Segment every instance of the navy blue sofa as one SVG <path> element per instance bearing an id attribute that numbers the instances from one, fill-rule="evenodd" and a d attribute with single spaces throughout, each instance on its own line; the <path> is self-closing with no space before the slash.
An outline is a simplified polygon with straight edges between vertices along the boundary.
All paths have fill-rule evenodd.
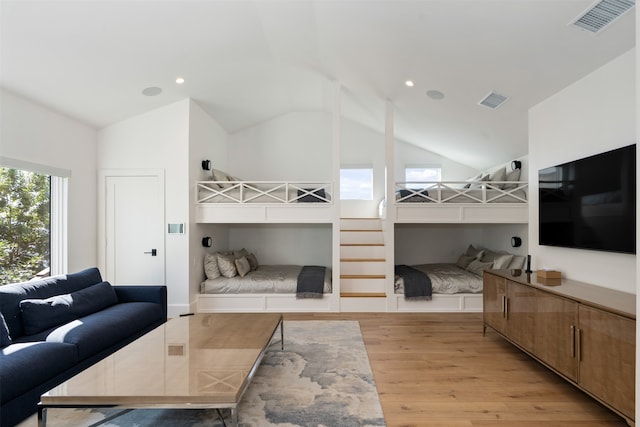
<path id="1" fill-rule="evenodd" d="M 91 268 L 75 273 L 26 282 L 0 286 L 0 425 L 5 427 L 14 426 L 37 411 L 37 405 L 42 394 L 167 321 L 167 292 L 165 286 L 113 286 L 103 281 L 98 268 Z"/>

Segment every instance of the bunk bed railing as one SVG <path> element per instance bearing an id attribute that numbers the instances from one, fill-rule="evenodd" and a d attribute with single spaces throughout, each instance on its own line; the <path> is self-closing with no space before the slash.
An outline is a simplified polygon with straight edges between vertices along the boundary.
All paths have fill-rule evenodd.
<path id="1" fill-rule="evenodd" d="M 408 182 L 395 182 L 396 203 L 413 203 L 418 202 L 449 203 L 462 201 L 472 203 L 527 203 L 527 195 L 528 183 L 521 181 L 485 181 L 479 182 L 459 181 L 412 181 Z"/>
<path id="2" fill-rule="evenodd" d="M 232 204 L 259 203 L 268 204 L 317 203 L 333 203 L 332 182 L 304 181 L 197 181 L 196 186 L 196 204 L 212 204 L 225 203 Z"/>

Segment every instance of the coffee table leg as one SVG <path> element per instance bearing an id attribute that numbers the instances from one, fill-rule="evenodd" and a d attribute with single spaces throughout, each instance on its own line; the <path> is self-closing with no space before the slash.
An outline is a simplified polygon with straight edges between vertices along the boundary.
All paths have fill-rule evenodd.
<path id="1" fill-rule="evenodd" d="M 238 427 L 238 419 L 237 408 L 231 408 L 231 426 L 236 427 Z"/>
<path id="2" fill-rule="evenodd" d="M 47 408 L 40 405 L 38 406 L 38 410 L 37 417 L 38 427 L 45 427 L 46 425 L 46 409 Z"/>
<path id="3" fill-rule="evenodd" d="M 281 340 L 281 349 L 283 352 L 284 348 L 284 334 L 283 325 L 283 321 L 280 322 Z"/>

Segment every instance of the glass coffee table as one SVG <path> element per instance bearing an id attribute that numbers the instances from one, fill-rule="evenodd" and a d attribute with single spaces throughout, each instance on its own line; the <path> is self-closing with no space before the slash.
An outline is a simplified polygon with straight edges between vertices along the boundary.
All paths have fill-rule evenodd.
<path id="1" fill-rule="evenodd" d="M 214 314 L 197 314 L 171 319 L 166 323 L 41 396 L 38 412 L 38 426 L 45 427 L 47 410 L 54 408 L 85 408 L 108 407 L 131 409 L 167 408 L 180 409 L 226 408 L 231 410 L 231 425 L 236 426 L 238 421 L 237 407 L 276 332 L 280 328 L 281 348 L 284 344 L 283 315 L 278 313 L 218 313 Z"/>

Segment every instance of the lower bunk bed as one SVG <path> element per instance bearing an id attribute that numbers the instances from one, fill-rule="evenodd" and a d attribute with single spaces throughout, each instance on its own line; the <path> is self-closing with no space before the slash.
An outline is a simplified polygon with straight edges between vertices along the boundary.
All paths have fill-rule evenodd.
<path id="1" fill-rule="evenodd" d="M 389 302 L 391 311 L 420 312 L 481 312 L 483 308 L 483 270 L 493 268 L 522 269 L 525 262 L 525 256 L 493 251 L 488 249 L 477 249 L 471 244 L 466 252 L 460 256 L 456 263 L 438 263 L 411 265 L 412 266 L 397 265 L 395 269 L 394 288 L 394 298 Z"/>
<path id="2" fill-rule="evenodd" d="M 226 261 L 230 261 L 233 255 L 218 257 L 217 261 L 222 262 L 218 265 L 219 275 L 212 271 L 216 260 L 215 255 L 206 255 L 205 260 L 205 272 L 208 278 L 201 283 L 200 290 L 197 301 L 197 311 L 202 313 L 223 312 L 286 312 L 331 311 L 335 304 L 332 292 L 332 271 L 329 267 L 290 265 L 256 265 L 250 265 L 249 271 L 243 271 L 240 261 L 234 275 L 230 263 L 226 263 L 226 270 L 222 267 Z M 233 260 L 234 266 L 241 257 Z"/>

